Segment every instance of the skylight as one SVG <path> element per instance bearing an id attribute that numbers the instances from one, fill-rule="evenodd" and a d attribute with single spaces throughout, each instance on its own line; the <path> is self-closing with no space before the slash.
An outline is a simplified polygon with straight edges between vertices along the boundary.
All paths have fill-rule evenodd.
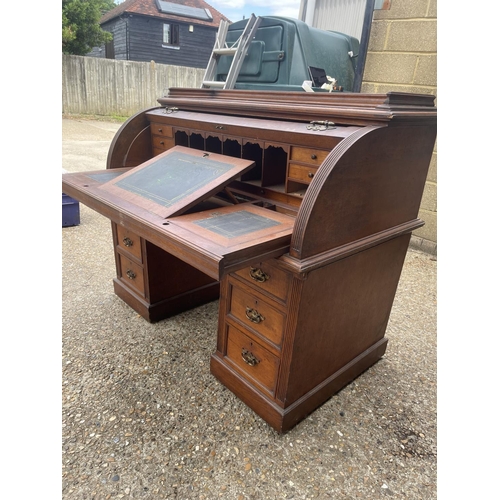
<path id="1" fill-rule="evenodd" d="M 168 2 L 161 0 L 157 0 L 158 5 L 159 9 L 162 13 L 170 14 L 183 17 L 187 17 L 207 21 L 212 21 L 213 17 L 208 9 L 198 8 L 192 7 L 170 2 Z"/>

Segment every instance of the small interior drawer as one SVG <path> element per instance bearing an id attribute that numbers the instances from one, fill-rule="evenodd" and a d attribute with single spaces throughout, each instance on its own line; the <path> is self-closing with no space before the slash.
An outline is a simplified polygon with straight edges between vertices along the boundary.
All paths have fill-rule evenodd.
<path id="1" fill-rule="evenodd" d="M 263 290 L 267 292 L 283 302 L 286 302 L 291 275 L 273 265 L 272 260 L 258 263 L 240 270 L 234 273 L 236 275 L 261 291 Z"/>
<path id="2" fill-rule="evenodd" d="M 233 285 L 231 288 L 231 297 L 229 314 L 238 320 L 248 328 L 253 330 L 277 346 L 281 344 L 286 315 L 273 307 L 267 302 L 261 299 L 256 295 L 251 294 L 238 287 Z"/>
<path id="3" fill-rule="evenodd" d="M 117 244 L 119 248 L 139 259 L 142 263 L 141 241 L 140 237 L 123 226 L 117 225 Z"/>
<path id="4" fill-rule="evenodd" d="M 167 137 L 173 137 L 173 128 L 170 126 L 158 123 L 152 122 L 151 125 L 151 133 L 154 135 L 159 135 Z"/>
<path id="5" fill-rule="evenodd" d="M 145 287 L 144 286 L 144 277 L 143 270 L 142 266 L 141 266 L 122 254 L 117 254 L 120 262 L 120 277 L 123 283 L 129 287 L 134 289 L 140 293 L 144 296 Z"/>
<path id="6" fill-rule="evenodd" d="M 279 364 L 279 358 L 272 354 L 259 344 L 240 331 L 236 327 L 228 326 L 227 352 L 226 356 L 235 364 L 245 377 L 260 384 L 270 392 L 274 392 Z"/>
<path id="7" fill-rule="evenodd" d="M 321 164 L 331 151 L 324 150 L 320 150 L 311 148 L 307 148 L 292 146 L 291 149 L 290 158 L 292 161 L 296 161 L 306 163 L 317 166 L 321 165 Z"/>
<path id="8" fill-rule="evenodd" d="M 153 148 L 159 149 L 162 150 L 166 150 L 171 148 L 175 146 L 175 140 L 176 139 L 172 138 L 157 136 L 153 136 L 152 139 Z"/>
<path id="9" fill-rule="evenodd" d="M 291 179 L 305 184 L 309 184 L 316 173 L 318 168 L 314 166 L 307 166 L 290 163 L 289 166 L 288 177 Z"/>

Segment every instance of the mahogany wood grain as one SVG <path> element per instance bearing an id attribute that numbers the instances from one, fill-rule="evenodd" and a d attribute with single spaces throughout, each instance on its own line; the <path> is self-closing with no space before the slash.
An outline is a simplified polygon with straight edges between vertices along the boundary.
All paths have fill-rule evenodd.
<path id="1" fill-rule="evenodd" d="M 119 264 L 119 268 L 118 279 L 122 281 L 125 285 L 135 290 L 135 292 L 143 296 L 145 292 L 144 279 L 144 274 L 142 266 L 138 264 L 128 257 L 118 252 L 117 256 Z"/>
<path id="2" fill-rule="evenodd" d="M 218 299 L 219 283 L 213 279 L 134 233 L 120 224 L 112 223 L 112 228 L 116 250 L 117 276 L 115 283 L 115 290 L 118 295 L 148 321 L 153 322 L 202 304 Z M 128 269 L 138 276 L 132 278 L 127 275 Z"/>
<path id="3" fill-rule="evenodd" d="M 292 326 L 295 332 L 285 401 L 287 405 L 295 401 L 338 370 L 347 363 L 379 341 L 384 337 L 405 256 L 410 238 L 407 234 L 355 254 L 309 273 L 303 285 L 298 303 L 291 304 L 290 308 L 297 307 L 298 313 L 296 325 Z"/>
<path id="4" fill-rule="evenodd" d="M 128 165 L 144 168 L 153 163 L 153 154 L 167 155 L 173 147 L 189 147 L 194 155 L 219 154 L 229 162 L 255 162 L 255 167 L 225 182 L 212 184 L 173 212 L 158 213 L 118 189 L 109 189 L 91 173 L 65 174 L 62 191 L 112 220 L 117 270 L 115 293 L 151 322 L 220 297 L 217 346 L 210 363 L 211 373 L 278 432 L 286 432 L 382 357 L 388 344 L 385 334 L 411 232 L 424 224 L 417 215 L 436 136 L 436 110 L 433 96 L 400 93 L 376 94 L 261 92 L 240 90 L 170 89 L 168 96 L 158 100 L 161 106 L 137 113 L 120 128 L 109 150 L 107 168 L 130 176 L 130 169 L 115 170 Z M 253 268 L 267 279 L 256 282 L 250 275 Z"/>
<path id="5" fill-rule="evenodd" d="M 197 225 L 197 221 L 211 217 L 212 210 L 173 217 L 167 220 L 109 191 L 100 188 L 101 184 L 90 177 L 96 172 L 84 173 L 64 174 L 62 188 L 63 192 L 86 204 L 111 220 L 126 227 L 133 232 L 206 274 L 214 279 L 219 280 L 226 274 L 244 267 L 259 259 L 265 260 L 277 257 L 288 252 L 291 235 L 294 223 L 294 218 L 276 211 L 270 210 L 251 204 L 242 204 L 216 209 L 219 214 L 242 211 L 247 211 L 275 221 L 275 226 L 244 234 L 234 238 L 225 238 Z"/>
<path id="6" fill-rule="evenodd" d="M 363 126 L 400 121 L 407 123 L 436 123 L 436 109 L 434 105 L 434 96 L 391 92 L 387 94 L 325 93 L 233 90 L 192 89 L 183 88 L 171 88 L 168 95 L 157 100 L 163 106 L 189 110 L 218 113 L 222 108 L 226 114 L 242 116 L 258 117 L 288 120 L 303 121 L 329 120 L 338 123 Z"/>
<path id="7" fill-rule="evenodd" d="M 193 290 L 201 288 L 211 284 L 218 284 L 218 282 L 204 273 L 186 263 L 182 260 L 163 250 L 149 241 L 145 241 L 145 268 L 148 279 L 148 298 L 153 303 L 179 296 L 188 293 Z"/>
<path id="8" fill-rule="evenodd" d="M 328 152 L 360 126 L 344 125 L 322 131 L 311 128 L 301 121 L 287 122 L 277 119 L 271 114 L 263 118 L 256 118 L 236 116 L 229 116 L 222 114 L 220 108 L 218 114 L 199 113 L 190 111 L 182 110 L 169 114 L 165 114 L 162 108 L 157 108 L 148 112 L 147 116 L 156 127 L 170 125 L 177 131 L 182 130 L 189 134 L 196 133 L 219 133 L 221 137 L 237 138 L 242 141 L 262 142 L 269 142 L 271 138 L 276 142 L 284 144 L 295 144 L 308 148 L 318 147 L 328 148 Z"/>
<path id="9" fill-rule="evenodd" d="M 255 291 L 244 288 L 235 281 L 230 280 L 230 306 L 228 314 L 236 320 L 248 330 L 252 330 L 269 341 L 276 346 L 280 346 L 282 341 L 284 324 L 285 324 L 286 314 L 274 307 L 272 302 L 269 302 Z"/>
<path id="10" fill-rule="evenodd" d="M 229 325 L 228 328 L 228 339 L 226 356 L 230 363 L 246 378 L 256 382 L 270 393 L 274 392 L 279 362 L 279 358 L 257 342 L 246 335 L 240 330 Z"/>
<path id="11" fill-rule="evenodd" d="M 286 408 L 282 413 L 282 418 L 280 424 L 279 432 L 285 432 L 291 429 L 299 422 L 305 418 L 326 401 L 382 358 L 385 353 L 388 342 L 386 338 L 382 339 L 345 365 L 294 403 Z"/>
<path id="12" fill-rule="evenodd" d="M 111 143 L 107 158 L 106 168 L 110 169 L 115 168 L 136 166 L 149 159 L 152 155 L 151 142 L 149 135 L 149 122 L 147 119 L 147 113 L 148 109 L 140 111 L 128 119 L 120 128 L 115 135 Z"/>
<path id="13" fill-rule="evenodd" d="M 162 152 L 166 151 L 171 148 L 175 146 L 175 142 L 174 138 L 171 138 L 159 136 L 153 136 L 152 142 L 153 152 L 156 152 L 156 154 L 160 154 Z M 148 140 L 150 140 L 149 138 L 148 136 Z"/>
<path id="14" fill-rule="evenodd" d="M 211 373 L 249 407 L 279 433 L 286 433 L 336 393 L 374 364 L 384 355 L 388 340 L 384 338 L 348 363 L 317 387 L 285 409 L 277 401 L 270 398 L 253 384 L 238 373 L 220 356 L 218 351 L 211 356 L 210 365 Z"/>
<path id="15" fill-rule="evenodd" d="M 218 299 L 219 295 L 219 283 L 217 282 L 194 289 L 179 295 L 167 298 L 153 303 L 146 299 L 141 295 L 135 293 L 133 289 L 127 286 L 116 277 L 113 281 L 114 292 L 126 303 L 146 320 L 149 322 L 154 323 L 166 318 L 194 308 L 204 304 Z"/>
<path id="16" fill-rule="evenodd" d="M 306 163 L 309 165 L 314 165 L 315 167 L 319 167 L 329 154 L 330 150 L 320 150 L 312 148 L 307 148 L 292 146 L 290 149 L 290 160 L 293 161 Z"/>
<path id="17" fill-rule="evenodd" d="M 312 166 L 302 165 L 290 162 L 289 165 L 288 178 L 295 180 L 303 184 L 310 184 L 317 171 L 317 167 Z"/>
<path id="18" fill-rule="evenodd" d="M 292 238 L 290 256 L 302 259 L 368 236 L 413 220 L 417 218 L 436 135 L 436 126 L 422 127 L 368 127 L 354 133 L 331 152 L 312 180 L 299 210 Z"/>
<path id="19" fill-rule="evenodd" d="M 136 234 L 130 231 L 126 228 L 122 226 L 116 226 L 116 241 L 115 245 L 120 248 L 122 252 L 127 253 L 131 255 L 137 259 L 142 264 L 142 242 L 140 237 Z"/>
<path id="20" fill-rule="evenodd" d="M 211 355 L 210 366 L 210 371 L 223 385 L 231 391 L 248 406 L 278 432 L 283 432 L 283 411 L 277 403 L 270 398 L 268 394 L 257 388 L 231 365 L 217 352 Z"/>
<path id="21" fill-rule="evenodd" d="M 256 289 L 261 293 L 266 294 L 270 297 L 283 304 L 286 304 L 291 281 L 291 274 L 286 272 L 275 264 L 274 260 L 269 261 L 257 262 L 240 270 L 235 273 L 237 277 Z"/>

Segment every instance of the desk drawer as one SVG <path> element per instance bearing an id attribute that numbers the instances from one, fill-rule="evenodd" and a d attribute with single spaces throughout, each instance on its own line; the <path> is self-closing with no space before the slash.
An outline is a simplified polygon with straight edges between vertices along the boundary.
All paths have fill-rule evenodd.
<path id="1" fill-rule="evenodd" d="M 153 136 L 152 138 L 153 148 L 155 149 L 159 149 L 165 151 L 175 146 L 175 140 L 174 138 L 170 138 L 159 136 Z"/>
<path id="2" fill-rule="evenodd" d="M 229 325 L 228 330 L 227 357 L 235 364 L 245 377 L 258 383 L 271 392 L 274 392 L 279 363 L 279 359 L 239 330 Z"/>
<path id="3" fill-rule="evenodd" d="M 122 254 L 117 254 L 120 262 L 120 277 L 123 283 L 127 286 L 135 290 L 144 296 L 145 287 L 144 286 L 144 275 L 142 266 L 141 266 Z"/>
<path id="4" fill-rule="evenodd" d="M 119 248 L 132 255 L 142 262 L 141 241 L 140 237 L 134 233 L 130 231 L 123 226 L 117 225 L 117 244 Z"/>
<path id="5" fill-rule="evenodd" d="M 290 163 L 289 166 L 288 178 L 305 184 L 309 184 L 319 168 L 312 166 L 298 165 L 296 164 Z"/>
<path id="6" fill-rule="evenodd" d="M 248 328 L 256 332 L 277 346 L 281 344 L 284 325 L 285 323 L 285 315 L 257 296 L 246 292 L 238 287 L 233 285 L 231 289 L 230 309 L 228 313 L 238 320 Z"/>
<path id="7" fill-rule="evenodd" d="M 272 260 L 255 264 L 235 272 L 236 275 L 261 291 L 265 291 L 282 301 L 286 303 L 291 275 L 273 265 Z"/>
<path id="8" fill-rule="evenodd" d="M 166 137 L 173 137 L 173 129 L 171 126 L 152 122 L 151 125 L 151 133 L 154 135 L 158 135 Z"/>
<path id="9" fill-rule="evenodd" d="M 319 166 L 324 160 L 331 151 L 320 150 L 309 148 L 305 148 L 293 146 L 291 148 L 290 160 L 295 161 L 306 163 L 312 165 Z"/>

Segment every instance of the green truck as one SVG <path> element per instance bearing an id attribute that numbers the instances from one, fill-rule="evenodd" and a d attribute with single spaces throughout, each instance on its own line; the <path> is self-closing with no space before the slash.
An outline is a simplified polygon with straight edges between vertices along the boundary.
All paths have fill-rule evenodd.
<path id="1" fill-rule="evenodd" d="M 262 17 L 254 38 L 250 44 L 248 51 L 236 80 L 235 89 L 267 90 L 282 90 L 297 91 L 303 89 L 302 85 L 304 81 L 312 81 L 313 91 L 318 91 L 323 83 L 328 83 L 327 76 L 336 80 L 335 86 L 346 91 L 353 91 L 357 59 L 360 45 L 358 39 L 342 33 L 312 28 L 300 20 L 281 17 Z M 228 45 L 237 42 L 249 20 L 242 20 L 231 24 L 228 29 L 226 40 Z M 222 81 L 226 79 L 231 63 L 231 56 L 223 56 L 218 60 L 216 80 Z"/>

